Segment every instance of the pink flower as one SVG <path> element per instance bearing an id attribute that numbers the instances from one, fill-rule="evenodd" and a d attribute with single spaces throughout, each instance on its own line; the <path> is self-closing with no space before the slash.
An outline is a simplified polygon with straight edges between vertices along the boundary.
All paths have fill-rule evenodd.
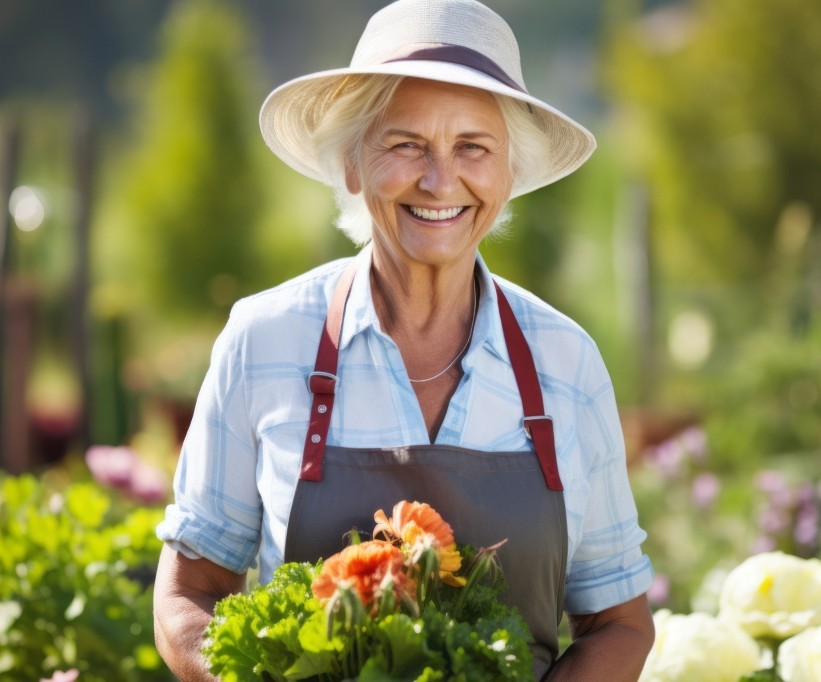
<path id="1" fill-rule="evenodd" d="M 121 490 L 136 501 L 145 504 L 158 504 L 166 501 L 170 484 L 168 474 L 162 469 L 142 460 L 135 451 L 127 447 L 101 446 L 93 446 L 86 452 L 86 462 L 95 480 L 101 484 Z"/>
<path id="2" fill-rule="evenodd" d="M 758 473 L 755 479 L 756 487 L 761 491 L 767 494 L 772 505 L 783 508 L 791 505 L 793 501 L 793 496 L 785 476 L 780 472 L 773 470 L 763 470 Z"/>
<path id="3" fill-rule="evenodd" d="M 770 507 L 758 514 L 758 523 L 759 529 L 766 533 L 775 534 L 786 531 L 790 524 L 790 516 L 784 511 L 777 508 Z"/>
<path id="4" fill-rule="evenodd" d="M 680 434 L 680 439 L 684 447 L 689 453 L 694 461 L 702 461 L 707 457 L 708 451 L 708 447 L 707 436 L 703 429 L 694 426 L 687 429 Z"/>
<path id="5" fill-rule="evenodd" d="M 132 477 L 133 471 L 137 464 L 138 456 L 134 451 L 126 447 L 100 446 L 93 446 L 86 452 L 86 462 L 95 480 L 100 483 L 109 486 L 122 489 L 128 487 Z"/>
<path id="6" fill-rule="evenodd" d="M 674 478 L 680 473 L 681 467 L 686 457 L 686 451 L 678 440 L 668 440 L 656 446 L 652 452 L 652 462 L 658 469 L 662 476 L 669 478 Z"/>
<path id="7" fill-rule="evenodd" d="M 165 471 L 157 467 L 142 461 L 138 461 L 131 478 L 127 491 L 129 495 L 139 502 L 149 505 L 162 503 L 167 499 L 169 486 L 169 478 Z"/>
<path id="8" fill-rule="evenodd" d="M 775 542 L 771 537 L 765 536 L 759 536 L 755 541 L 751 549 L 751 554 L 759 554 L 774 551 L 776 546 Z"/>
<path id="9" fill-rule="evenodd" d="M 819 527 L 819 511 L 817 503 L 815 499 L 813 486 L 810 484 L 805 484 L 799 491 L 799 503 L 796 512 L 795 524 L 793 535 L 796 542 L 802 545 L 812 546 L 817 543 L 821 530 Z"/>
<path id="10" fill-rule="evenodd" d="M 715 475 L 711 473 L 702 473 L 695 478 L 692 485 L 691 496 L 694 504 L 701 509 L 707 509 L 711 507 L 715 501 L 720 491 L 721 486 L 719 478 Z"/>
<path id="11" fill-rule="evenodd" d="M 666 603 L 670 595 L 670 580 L 668 576 L 663 574 L 657 574 L 654 578 L 652 583 L 647 593 L 647 599 L 651 606 L 658 606 Z"/>
<path id="12" fill-rule="evenodd" d="M 41 677 L 40 682 L 75 682 L 79 676 L 79 671 L 73 668 L 67 671 L 55 671 L 52 677 L 47 679 Z"/>

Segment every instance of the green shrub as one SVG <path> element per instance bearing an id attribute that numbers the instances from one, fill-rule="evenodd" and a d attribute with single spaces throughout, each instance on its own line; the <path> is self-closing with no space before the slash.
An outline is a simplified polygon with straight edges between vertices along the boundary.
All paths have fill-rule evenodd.
<path id="1" fill-rule="evenodd" d="M 174 680 L 154 648 L 152 606 L 153 579 L 161 545 L 153 533 L 162 510 L 118 506 L 108 493 L 94 483 L 76 482 L 61 491 L 50 490 L 34 476 L 0 477 L 0 534 L 3 550 L 0 554 L 0 677 L 10 682 L 35 680 L 52 675 L 55 670 L 77 669 L 83 682 Z"/>

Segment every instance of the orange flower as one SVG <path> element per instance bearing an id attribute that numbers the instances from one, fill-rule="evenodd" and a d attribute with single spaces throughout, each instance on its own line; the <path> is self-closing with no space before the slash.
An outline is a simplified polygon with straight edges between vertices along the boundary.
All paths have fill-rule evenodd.
<path id="1" fill-rule="evenodd" d="M 370 605 L 380 598 L 386 581 L 390 581 L 396 594 L 400 594 L 409 587 L 408 578 L 404 572 L 404 556 L 398 548 L 387 542 L 375 540 L 349 546 L 324 562 L 320 574 L 312 583 L 312 590 L 315 596 L 323 602 L 331 598 L 340 586 L 347 586 L 356 591 L 365 607 Z"/>
<path id="2" fill-rule="evenodd" d="M 383 534 L 390 540 L 396 539 L 410 548 L 412 555 L 428 547 L 436 548 L 440 563 L 440 577 L 447 583 L 459 586 L 464 585 L 464 579 L 453 575 L 461 566 L 461 556 L 457 550 L 451 526 L 427 503 L 400 501 L 393 507 L 393 515 L 389 520 L 381 509 L 374 514 L 376 524 L 373 535 Z"/>

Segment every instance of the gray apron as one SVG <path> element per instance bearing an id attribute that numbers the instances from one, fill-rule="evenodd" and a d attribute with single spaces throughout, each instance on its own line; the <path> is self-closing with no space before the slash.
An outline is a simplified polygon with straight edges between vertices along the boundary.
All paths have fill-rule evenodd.
<path id="1" fill-rule="evenodd" d="M 309 387 L 314 395 L 302 466 L 289 519 L 284 556 L 285 561 L 312 561 L 332 555 L 347 546 L 346 535 L 353 527 L 367 534 L 374 528 L 373 513 L 382 508 L 389 516 L 394 504 L 401 500 L 428 502 L 452 527 L 457 543 L 483 547 L 508 539 L 498 554 L 508 585 L 502 600 L 518 609 L 533 633 L 534 674 L 538 680 L 558 657 L 558 625 L 561 619 L 568 545 L 564 499 L 556 461 L 551 420 L 544 413 L 541 391 L 530 351 L 519 326 L 500 288 L 496 285 L 503 330 L 523 404 L 523 426 L 533 441 L 535 452 L 486 452 L 451 446 L 427 445 L 372 449 L 325 446 L 333 406 L 339 338 L 346 299 L 355 270 L 351 266 L 340 279 L 330 305 Z"/>

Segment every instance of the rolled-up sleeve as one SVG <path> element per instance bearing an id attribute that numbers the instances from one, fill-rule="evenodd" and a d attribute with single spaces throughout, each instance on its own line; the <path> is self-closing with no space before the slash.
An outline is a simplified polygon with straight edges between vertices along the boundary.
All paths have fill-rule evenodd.
<path id="1" fill-rule="evenodd" d="M 190 557 L 203 557 L 240 574 L 253 565 L 259 548 L 262 507 L 256 483 L 257 457 L 256 436 L 248 417 L 244 368 L 245 346 L 241 313 L 235 307 L 227 324 L 214 346 L 210 365 L 198 397 L 191 425 L 184 441 L 174 481 L 174 503 L 167 507 L 165 517 L 156 530 L 158 537 Z"/>
<path id="2" fill-rule="evenodd" d="M 642 553 L 641 546 L 647 535 L 639 525 L 637 512 L 628 477 L 623 437 L 611 381 L 598 352 L 591 354 L 587 382 L 587 400 L 578 406 L 579 444 L 586 469 L 586 500 L 581 521 L 581 538 L 569 562 L 565 595 L 565 611 L 576 614 L 594 613 L 630 600 L 646 592 L 652 582 L 653 571 L 649 558 Z"/>

